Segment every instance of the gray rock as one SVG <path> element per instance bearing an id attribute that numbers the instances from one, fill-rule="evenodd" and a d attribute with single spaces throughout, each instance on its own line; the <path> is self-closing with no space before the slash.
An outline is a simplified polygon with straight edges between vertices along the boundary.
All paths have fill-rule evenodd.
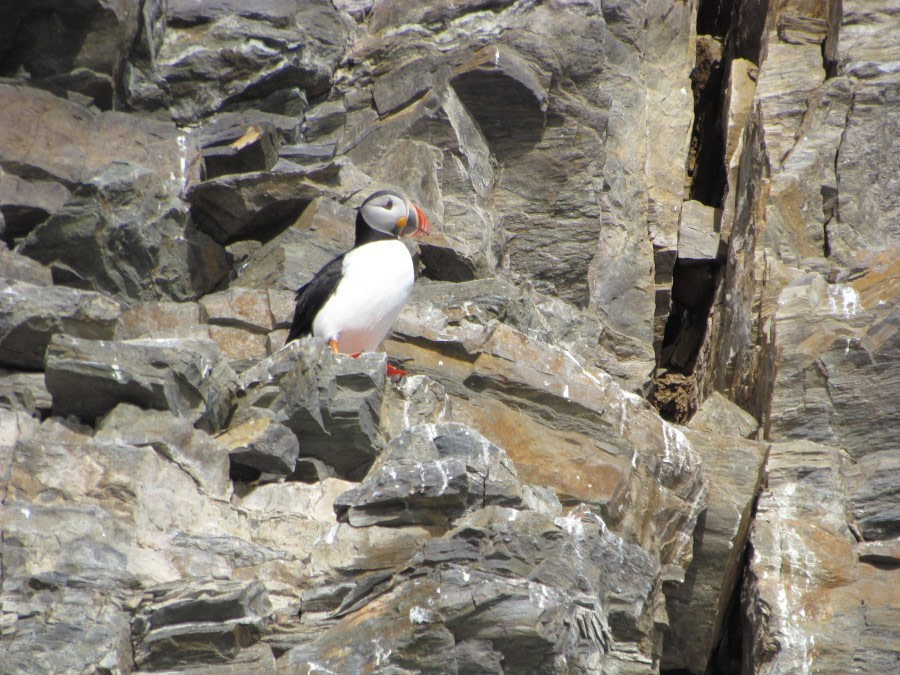
<path id="1" fill-rule="evenodd" d="M 331 199 L 321 197 L 315 199 L 303 210 L 302 214 L 291 227 L 248 255 L 245 261 L 236 266 L 234 286 L 262 289 L 290 291 L 288 295 L 282 295 L 278 313 L 273 307 L 274 318 L 280 327 L 289 328 L 295 305 L 294 294 L 298 288 L 310 280 L 319 269 L 336 256 L 353 246 L 355 212 Z"/>
<path id="2" fill-rule="evenodd" d="M 72 336 L 90 339 L 108 339 L 114 337 L 116 324 L 121 310 L 118 304 L 103 294 L 63 287 L 37 286 L 22 282 L 14 282 L 0 287 L 0 362 L 16 367 L 38 369 L 43 368 L 47 346 L 54 334 L 64 332 Z"/>
<path id="3" fill-rule="evenodd" d="M 297 438 L 290 429 L 268 418 L 260 418 L 232 427 L 216 438 L 227 448 L 231 463 L 251 468 L 266 474 L 289 475 L 295 470 L 300 447 Z"/>
<path id="4" fill-rule="evenodd" d="M 4 406 L 13 410 L 19 410 L 38 418 L 43 418 L 50 414 L 52 406 L 52 399 L 46 388 L 43 373 L 12 372 L 6 373 L 0 372 L 0 405 Z"/>
<path id="5" fill-rule="evenodd" d="M 100 108 L 110 109 L 115 95 L 115 86 L 138 29 L 140 14 L 137 6 L 127 0 L 114 0 L 100 4 L 51 1 L 39 7 L 24 6 L 13 11 L 5 10 L 4 21 L 11 21 L 15 28 L 11 36 L 11 42 L 6 42 L 3 75 L 26 72 L 29 78 L 44 86 L 54 86 L 79 92 L 92 98 Z"/>
<path id="6" fill-rule="evenodd" d="M 735 596 L 742 569 L 755 499 L 762 484 L 768 448 L 766 444 L 743 440 L 734 433 L 727 439 L 728 426 L 724 424 L 720 434 L 685 431 L 686 435 L 700 454 L 705 477 L 709 486 L 707 508 L 699 518 L 694 536 L 693 557 L 682 582 L 664 585 L 669 624 L 665 639 L 661 667 L 665 669 L 684 669 L 693 673 L 704 673 L 727 625 L 730 603 Z"/>
<path id="7" fill-rule="evenodd" d="M 749 562 L 745 574 L 742 596 L 742 611 L 747 621 L 743 654 L 746 669 L 756 672 L 782 672 L 811 666 L 814 658 L 817 669 L 833 670 L 861 656 L 869 660 L 875 650 L 871 640 L 880 631 L 879 620 L 870 626 L 862 619 L 864 614 L 875 617 L 890 599 L 865 597 L 873 606 L 864 608 L 861 602 L 867 594 L 864 588 L 869 573 L 857 563 L 855 551 L 856 541 L 846 520 L 841 472 L 846 459 L 842 451 L 805 441 L 772 444 L 767 466 L 768 486 L 760 496 L 750 536 Z"/>
<path id="8" fill-rule="evenodd" d="M 280 668 L 294 673 L 310 662 L 339 671 L 351 671 L 361 666 L 370 638 L 381 650 L 382 666 L 420 670 L 447 670 L 483 657 L 482 669 L 502 662 L 504 670 L 543 669 L 556 672 L 565 666 L 591 671 L 620 672 L 615 664 L 629 653 L 651 663 L 650 643 L 644 630 L 653 631 L 654 607 L 659 604 L 658 568 L 649 556 L 611 535 L 596 516 L 585 510 L 555 521 L 542 515 L 499 507 L 489 507 L 469 514 L 441 539 L 432 540 L 404 572 L 390 577 L 375 574 L 346 595 L 330 626 L 314 640 L 289 651 L 279 661 Z M 397 622 L 398 615 L 409 621 Z"/>
<path id="9" fill-rule="evenodd" d="M 4 243 L 0 243 L 0 277 L 10 282 L 15 281 L 21 281 L 36 285 L 45 286 L 52 286 L 52 277 L 50 269 L 32 259 L 9 250 Z"/>
<path id="10" fill-rule="evenodd" d="M 70 190 L 100 173 L 113 161 L 127 161 L 150 169 L 175 194 L 179 194 L 190 184 L 199 179 L 200 171 L 199 149 L 193 137 L 170 122 L 117 112 L 99 112 L 95 109 L 36 88 L 0 83 L 0 144 L 5 171 L 29 180 L 54 180 Z"/>
<path id="11" fill-rule="evenodd" d="M 712 435 L 731 436 L 750 438 L 756 433 L 759 425 L 753 416 L 739 407 L 719 392 L 714 393 L 704 402 L 693 416 L 688 424 L 689 428 Z"/>
<path id="12" fill-rule="evenodd" d="M 293 222 L 315 197 L 345 198 L 365 186 L 361 179 L 346 162 L 330 162 L 308 167 L 301 167 L 282 160 L 269 171 L 225 176 L 200 183 L 189 191 L 188 199 L 199 212 L 196 216 L 199 228 L 221 243 L 239 236 L 246 238 L 260 229 Z"/>
<path id="13" fill-rule="evenodd" d="M 177 582 L 147 589 L 132 623 L 132 633 L 135 646 L 135 663 L 138 667 L 152 670 L 199 663 L 206 664 L 226 662 L 236 657 L 241 650 L 257 641 L 268 622 L 271 606 L 263 583 L 223 582 L 210 581 L 205 583 L 191 583 Z"/>
<path id="14" fill-rule="evenodd" d="M 188 420 L 199 428 L 209 431 L 220 429 L 230 413 L 233 393 L 237 388 L 237 377 L 224 361 L 215 344 L 207 340 L 185 339 L 152 339 L 117 341 L 99 341 L 75 338 L 67 335 L 55 335 L 49 344 L 46 365 L 46 385 L 53 398 L 54 415 L 74 415 L 88 421 L 101 417 L 121 403 L 130 403 L 143 407 L 169 411 Z"/>
<path id="15" fill-rule="evenodd" d="M 357 527 L 371 525 L 448 524 L 470 507 L 483 507 L 490 504 L 518 507 L 523 505 L 523 486 L 519 484 L 515 468 L 506 453 L 473 429 L 457 423 L 429 424 L 412 427 L 389 443 L 373 468 L 359 486 L 340 496 L 335 502 L 335 511 L 339 519 Z"/>
<path id="16" fill-rule="evenodd" d="M 167 298 L 180 301 L 192 299 L 211 290 L 227 273 L 225 252 L 191 224 L 187 209 L 180 201 L 167 195 L 168 188 L 149 170 L 136 164 L 113 162 L 104 171 L 76 189 L 71 199 L 48 220 L 34 230 L 18 248 L 20 252 L 50 266 L 57 281 L 65 284 L 109 293 L 124 302 Z"/>
<path id="17" fill-rule="evenodd" d="M 682 204 L 679 229 L 678 246 L 678 259 L 689 262 L 697 262 L 717 259 L 720 241 L 717 223 L 722 213 L 693 199 Z"/>
<path id="18" fill-rule="evenodd" d="M 134 405 L 120 404 L 98 422 L 95 440 L 102 443 L 122 443 L 138 447 L 149 447 L 176 464 L 184 470 L 194 479 L 201 490 L 213 498 L 225 500 L 230 499 L 231 487 L 228 475 L 228 448 L 204 432 L 194 428 L 188 420 L 176 417 L 167 411 L 142 410 Z"/>
<path id="19" fill-rule="evenodd" d="M 244 100 L 265 99 L 278 92 L 298 88 L 305 90 L 311 97 L 325 91 L 343 55 L 350 33 L 351 21 L 329 5 L 294 1 L 276 2 L 249 9 L 238 3 L 176 3 L 168 13 L 171 23 L 156 58 L 157 90 L 164 92 L 173 117 L 181 123 L 189 123 Z M 157 95 L 132 86 L 130 102 L 137 107 L 151 106 Z"/>
<path id="20" fill-rule="evenodd" d="M 358 480 L 362 478 L 375 459 L 380 440 L 378 421 L 385 384 L 386 357 L 382 354 L 366 353 L 355 359 L 345 355 L 332 355 L 323 340 L 310 338 L 292 342 L 270 357 L 244 372 L 241 377 L 243 393 L 234 419 L 239 422 L 261 416 L 268 416 L 291 429 L 300 442 L 300 458 L 314 457 L 337 470 L 340 476 Z"/>
<path id="21" fill-rule="evenodd" d="M 26 180 L 18 176 L 0 170 L 0 211 L 4 221 L 0 227 L 0 236 L 11 245 L 13 241 L 26 235 L 36 226 L 58 210 L 69 198 L 71 192 L 59 183 L 54 181 Z"/>

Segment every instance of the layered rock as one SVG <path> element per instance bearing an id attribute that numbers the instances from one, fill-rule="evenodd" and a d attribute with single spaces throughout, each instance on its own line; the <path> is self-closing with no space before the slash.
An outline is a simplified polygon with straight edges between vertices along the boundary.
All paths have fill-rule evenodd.
<path id="1" fill-rule="evenodd" d="M 9 672 L 89 670 L 224 672 L 736 672 L 897 671 L 897 394 L 897 15 L 885 3 L 700 3 L 339 0 L 48 2 L 39 7 L 0 7 L 0 491 L 0 661 Z M 371 190 L 397 188 L 425 207 L 433 233 L 411 245 L 419 274 L 414 294 L 379 354 L 333 355 L 320 338 L 284 345 L 298 287 L 353 242 L 354 211 Z M 410 374 L 388 379 L 388 360 Z"/>

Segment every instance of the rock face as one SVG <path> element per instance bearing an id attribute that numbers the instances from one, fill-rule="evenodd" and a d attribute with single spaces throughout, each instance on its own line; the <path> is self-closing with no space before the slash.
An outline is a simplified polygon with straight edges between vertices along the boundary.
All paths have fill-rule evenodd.
<path id="1" fill-rule="evenodd" d="M 671 673 L 898 672 L 900 434 L 900 274 L 899 15 L 887 2 L 558 2 L 366 0 L 115 0 L 46 2 L 0 4 L 0 661 L 3 672 L 386 673 Z M 284 344 L 297 288 L 352 243 L 355 210 L 370 192 L 387 186 L 404 191 L 428 213 L 433 235 L 414 244 L 418 284 L 380 353 L 335 356 L 320 338 Z M 388 359 L 410 374 L 388 379 Z"/>

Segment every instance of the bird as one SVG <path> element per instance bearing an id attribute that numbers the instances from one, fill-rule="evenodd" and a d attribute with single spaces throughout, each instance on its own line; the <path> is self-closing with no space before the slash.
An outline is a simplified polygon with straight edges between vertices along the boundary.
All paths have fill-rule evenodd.
<path id="1" fill-rule="evenodd" d="M 357 356 L 363 352 L 375 351 L 396 320 L 409 297 L 415 280 L 414 264 L 409 249 L 399 238 L 403 234 L 430 235 L 429 221 L 423 211 L 409 199 L 393 190 L 379 190 L 367 197 L 357 211 L 354 246 L 322 267 L 309 282 L 296 291 L 296 306 L 290 330 L 285 345 L 307 334 L 326 339 L 333 353 L 341 353 Z M 399 370 L 388 366 L 389 374 L 405 374 Z"/>

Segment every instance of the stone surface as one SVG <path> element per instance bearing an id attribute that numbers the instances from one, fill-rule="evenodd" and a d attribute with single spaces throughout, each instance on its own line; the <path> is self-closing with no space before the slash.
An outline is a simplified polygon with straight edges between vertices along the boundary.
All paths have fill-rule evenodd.
<path id="1" fill-rule="evenodd" d="M 286 427 L 267 418 L 261 418 L 235 426 L 217 437 L 218 441 L 227 447 L 231 463 L 251 468 L 266 474 L 288 475 L 294 471 L 299 452 L 299 444 L 295 435 Z"/>
<path id="2" fill-rule="evenodd" d="M 705 476 L 709 484 L 708 507 L 699 519 L 694 536 L 693 559 L 682 583 L 665 586 L 670 630 L 666 632 L 661 669 L 684 669 L 692 673 L 704 673 L 712 663 L 712 658 L 726 628 L 734 591 L 740 578 L 756 497 L 764 480 L 768 445 L 744 440 L 733 434 L 730 438 L 723 435 L 685 431 L 686 435 L 700 454 Z"/>
<path id="3" fill-rule="evenodd" d="M 105 414 L 121 402 L 159 410 L 167 410 L 210 432 L 221 428 L 230 413 L 232 397 L 237 388 L 237 378 L 222 358 L 213 342 L 194 339 L 151 339 L 120 341 L 89 340 L 56 334 L 50 341 L 46 362 L 47 388 L 53 397 L 54 415 L 74 415 L 90 422 Z"/>
<path id="4" fill-rule="evenodd" d="M 0 2 L 0 561 L 0 669 L 12 672 L 602 672 L 897 672 L 898 668 L 897 355 L 898 163 L 898 12 L 883 0 L 758 2 L 418 0 L 141 0 Z M 412 298 L 379 355 L 334 356 L 320 340 L 284 345 L 297 287 L 353 244 L 355 209 L 373 190 L 400 189 L 426 211 L 433 233 L 410 242 L 418 277 Z M 386 378 L 386 358 L 409 374 Z"/>
<path id="5" fill-rule="evenodd" d="M 82 184 L 55 214 L 29 234 L 16 250 L 51 267 L 57 283 L 106 292 L 126 303 L 138 300 L 165 299 L 185 301 L 211 291 L 227 272 L 225 252 L 194 227 L 182 202 L 167 194 L 167 187 L 150 170 L 131 163 L 113 162 L 99 174 Z"/>
<path id="6" fill-rule="evenodd" d="M 33 369 L 43 369 L 47 346 L 54 334 L 63 332 L 71 336 L 92 339 L 108 339 L 114 336 L 121 309 L 118 304 L 103 294 L 62 287 L 38 286 L 22 282 L 16 282 L 0 287 L 0 361 L 8 365 Z"/>
<path id="7" fill-rule="evenodd" d="M 374 461 L 380 440 L 378 422 L 385 382 L 385 358 L 383 354 L 367 353 L 356 359 L 345 355 L 332 355 L 324 340 L 309 338 L 293 342 L 241 375 L 243 396 L 239 399 L 235 420 L 240 421 L 250 417 L 267 416 L 291 429 L 300 440 L 300 457 L 314 457 L 332 467 L 342 476 L 359 480 Z"/>

